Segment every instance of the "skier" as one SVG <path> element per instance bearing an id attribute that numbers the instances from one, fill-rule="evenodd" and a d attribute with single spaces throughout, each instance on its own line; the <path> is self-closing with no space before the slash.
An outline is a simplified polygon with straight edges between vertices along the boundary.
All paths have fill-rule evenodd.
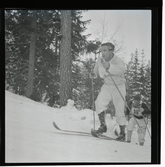
<path id="1" fill-rule="evenodd" d="M 135 94 L 133 98 L 128 104 L 129 109 L 127 108 L 126 112 L 126 116 L 128 120 L 127 131 L 127 142 L 130 143 L 131 141 L 132 132 L 136 124 L 140 125 L 139 126 L 137 131 L 138 135 L 138 137 L 139 145 L 143 146 L 145 141 L 146 128 L 148 121 L 148 117 L 151 113 L 150 109 L 147 106 L 141 99 L 141 95 L 139 94 Z M 131 109 L 131 113 L 130 111 Z"/>
<path id="2" fill-rule="evenodd" d="M 124 111 L 124 107 L 125 105 L 123 100 L 120 94 L 115 85 L 115 83 L 118 87 L 124 99 L 126 94 L 125 81 L 124 75 L 125 71 L 125 65 L 123 61 L 117 57 L 114 53 L 114 46 L 112 43 L 108 42 L 107 43 L 103 43 L 100 48 L 100 49 L 102 56 L 98 57 L 97 61 L 96 63 L 91 78 L 92 76 L 95 78 L 99 76 L 104 79 L 104 83 L 98 96 L 95 102 L 96 110 L 96 112 L 98 115 L 100 123 L 100 126 L 96 132 L 101 134 L 107 131 L 107 126 L 105 120 L 105 111 L 110 101 L 114 101 L 113 102 L 115 109 L 116 122 L 119 124 L 120 128 L 120 133 L 118 137 L 117 136 L 117 140 L 124 140 L 125 142 L 125 129 L 126 119 Z M 111 78 L 111 75 L 113 77 L 113 81 Z"/>

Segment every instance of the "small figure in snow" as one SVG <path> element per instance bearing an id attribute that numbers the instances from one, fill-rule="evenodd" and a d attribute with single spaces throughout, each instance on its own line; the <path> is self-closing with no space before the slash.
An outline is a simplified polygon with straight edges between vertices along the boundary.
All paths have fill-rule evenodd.
<path id="1" fill-rule="evenodd" d="M 70 99 L 68 99 L 67 102 L 67 106 L 69 109 L 73 109 L 74 107 L 74 101 Z"/>
<path id="2" fill-rule="evenodd" d="M 132 132 L 136 124 L 139 126 L 137 130 L 138 135 L 138 139 L 139 145 L 143 146 L 145 141 L 146 128 L 148 121 L 148 117 L 151 113 L 150 109 L 147 106 L 141 99 L 141 95 L 140 94 L 136 94 L 135 96 L 134 94 L 133 100 L 131 100 L 128 104 L 129 109 L 127 108 L 126 112 L 126 116 L 128 121 L 127 130 L 127 141 L 128 143 L 132 141 L 131 140 Z M 131 113 L 130 111 L 131 109 Z"/>
<path id="3" fill-rule="evenodd" d="M 97 133 L 103 133 L 107 131 L 107 126 L 105 120 L 105 111 L 110 101 L 113 101 L 114 106 L 115 110 L 116 122 L 119 124 L 120 128 L 120 133 L 118 137 L 117 136 L 117 140 L 125 140 L 125 131 L 126 119 L 125 115 L 124 110 L 125 103 L 117 89 L 115 85 L 116 84 L 122 95 L 125 99 L 126 94 L 125 81 L 124 75 L 125 71 L 125 65 L 123 61 L 117 57 L 114 53 L 114 46 L 112 43 L 108 42 L 107 43 L 103 43 L 100 48 L 100 50 L 102 54 L 102 56 L 98 58 L 96 63 L 92 74 L 95 78 L 99 75 L 100 77 L 104 79 L 104 83 L 98 96 L 95 102 L 96 110 L 97 113 L 99 118 L 100 124 L 100 126 L 96 132 Z M 111 75 L 113 77 L 113 81 L 111 78 Z"/>

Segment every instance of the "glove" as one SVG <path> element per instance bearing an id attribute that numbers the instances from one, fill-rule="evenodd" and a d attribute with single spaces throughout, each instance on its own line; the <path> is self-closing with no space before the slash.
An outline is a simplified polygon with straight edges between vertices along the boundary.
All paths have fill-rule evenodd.
<path id="1" fill-rule="evenodd" d="M 109 62 L 103 61 L 102 60 L 102 65 L 107 71 L 110 67 L 110 66 Z"/>

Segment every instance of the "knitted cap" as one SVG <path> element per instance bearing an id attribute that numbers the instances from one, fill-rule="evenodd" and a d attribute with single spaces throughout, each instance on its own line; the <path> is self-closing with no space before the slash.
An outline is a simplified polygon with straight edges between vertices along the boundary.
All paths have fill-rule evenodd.
<path id="1" fill-rule="evenodd" d="M 107 46 L 109 48 L 114 50 L 114 48 L 115 48 L 113 44 L 109 42 L 105 42 L 107 43 L 102 43 L 101 46 Z"/>

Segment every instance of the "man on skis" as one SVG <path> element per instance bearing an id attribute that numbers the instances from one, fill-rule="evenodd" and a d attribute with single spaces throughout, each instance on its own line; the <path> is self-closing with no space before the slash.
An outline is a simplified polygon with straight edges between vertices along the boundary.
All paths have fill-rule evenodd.
<path id="1" fill-rule="evenodd" d="M 100 49 L 102 56 L 98 57 L 98 58 L 93 71 L 93 76 L 95 77 L 99 76 L 104 79 L 104 83 L 98 96 L 95 102 L 96 110 L 96 112 L 98 115 L 100 123 L 100 127 L 95 132 L 101 134 L 107 131 L 107 126 L 105 120 L 105 111 L 110 101 L 112 101 L 114 105 L 115 109 L 116 122 L 119 124 L 120 128 L 120 133 L 118 137 L 117 136 L 117 140 L 120 140 L 125 141 L 125 128 L 126 120 L 124 111 L 125 105 L 124 100 L 121 98 L 124 97 L 124 99 L 126 95 L 125 80 L 124 76 L 125 70 L 125 65 L 123 61 L 117 57 L 114 53 L 114 46 L 112 43 L 108 42 L 107 43 L 103 43 L 100 48 Z M 111 77 L 113 77 L 113 81 L 112 79 Z M 116 87 L 117 85 L 118 89 Z M 122 96 L 120 94 L 121 92 Z"/>
<path id="2" fill-rule="evenodd" d="M 138 128 L 137 132 L 138 136 L 139 145 L 143 146 L 145 141 L 145 137 L 148 121 L 148 117 L 151 116 L 151 111 L 146 104 L 142 99 L 140 94 L 139 93 L 135 93 L 137 94 L 134 94 L 133 99 L 129 101 L 128 105 L 129 109 L 127 108 L 126 112 L 126 116 L 128 120 L 127 131 L 127 142 L 130 143 L 131 141 L 132 133 L 136 125 L 138 124 Z"/>

